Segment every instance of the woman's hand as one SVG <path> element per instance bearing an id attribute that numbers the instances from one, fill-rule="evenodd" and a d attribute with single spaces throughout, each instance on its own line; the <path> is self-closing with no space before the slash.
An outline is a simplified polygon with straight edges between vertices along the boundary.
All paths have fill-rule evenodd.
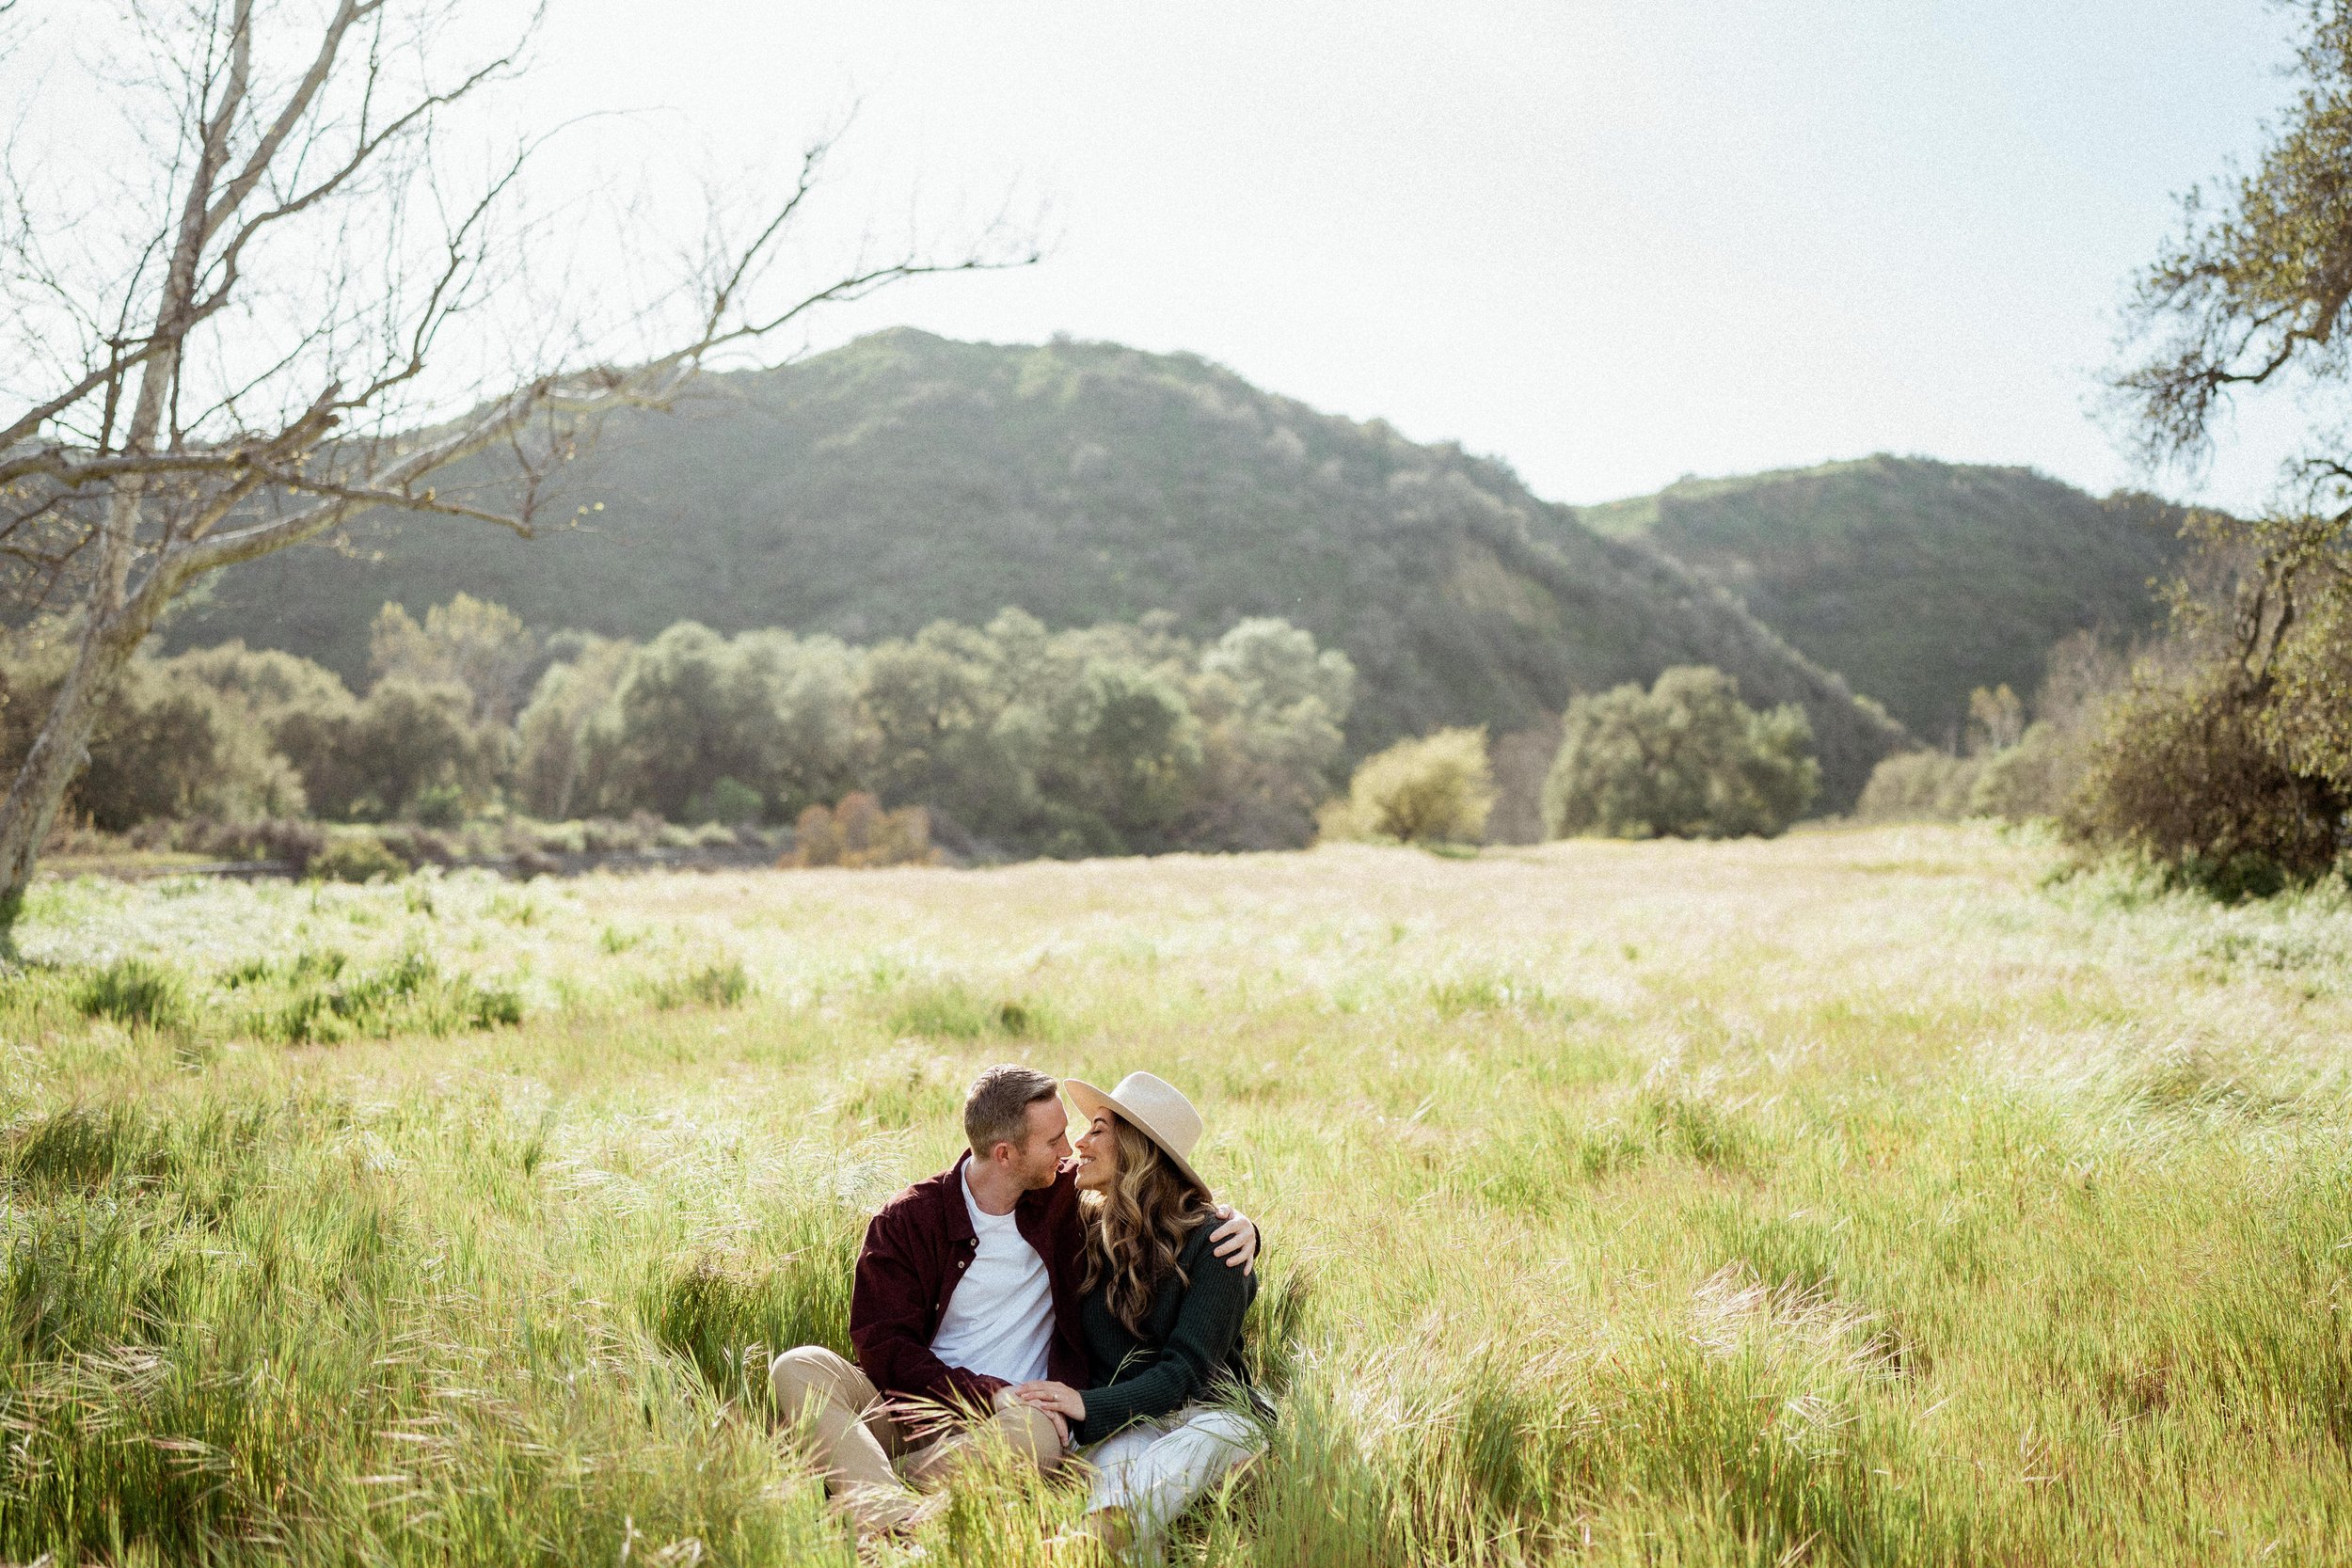
<path id="1" fill-rule="evenodd" d="M 1037 1406 L 1023 1399 L 1015 1386 L 1008 1385 L 998 1388 L 992 1398 L 992 1407 L 1001 1414 L 1016 1410 L 1025 1413 L 1036 1411 L 1047 1417 L 1062 1448 L 1066 1449 L 1071 1446 L 1072 1438 L 1069 1421 L 1058 1413 Z"/>
<path id="2" fill-rule="evenodd" d="M 1015 1386 L 1011 1392 L 1025 1402 L 1074 1423 L 1084 1421 L 1087 1411 L 1083 1394 L 1066 1385 L 1051 1380 L 1039 1380 Z"/>

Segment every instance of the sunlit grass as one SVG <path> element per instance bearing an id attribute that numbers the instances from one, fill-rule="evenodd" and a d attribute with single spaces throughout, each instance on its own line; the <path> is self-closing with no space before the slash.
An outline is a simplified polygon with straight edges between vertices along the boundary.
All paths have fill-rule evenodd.
<path id="1" fill-rule="evenodd" d="M 2117 872 L 2055 879 L 2048 847 L 1976 830 L 1901 829 L 1714 846 L 1578 844 L 1452 861 L 1383 848 L 1012 868 L 597 878 L 517 887 L 469 874 L 374 886 L 43 883 L 0 999 L 0 1556 L 10 1560 L 851 1563 L 851 1546 L 760 1401 L 761 1359 L 795 1340 L 844 1344 L 849 1262 L 867 1207 L 951 1155 L 961 1086 L 979 1065 L 1009 1056 L 1099 1080 L 1148 1066 L 1193 1092 L 1211 1123 L 1200 1164 L 1268 1230 L 1259 1364 L 1284 1394 L 1270 1452 L 1182 1529 L 1175 1553 L 1222 1564 L 2315 1562 L 2352 1556 L 2352 910 L 2336 891 L 2220 910 Z M 972 1486 L 925 1536 L 933 1561 L 1037 1563 L 1073 1493 Z"/>

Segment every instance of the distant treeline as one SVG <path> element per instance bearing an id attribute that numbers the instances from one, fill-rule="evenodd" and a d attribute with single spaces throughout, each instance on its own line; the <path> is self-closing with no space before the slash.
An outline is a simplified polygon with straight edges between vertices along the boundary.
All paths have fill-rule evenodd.
<path id="1" fill-rule="evenodd" d="M 72 806 L 95 828 L 117 832 L 160 817 L 300 817 L 451 826 L 496 807 L 551 820 L 651 812 L 672 822 L 785 823 L 858 790 L 930 810 L 935 836 L 949 847 L 1057 855 L 1295 847 L 1311 840 L 1314 808 L 1329 792 L 1356 678 L 1346 657 L 1279 619 L 1247 619 L 1204 646 L 1176 634 L 1167 615 L 1058 633 L 1010 609 L 980 627 L 946 623 L 869 647 L 764 629 L 729 637 L 684 621 L 643 643 L 564 630 L 542 635 L 503 607 L 462 595 L 417 619 L 387 604 L 372 627 L 370 684 L 361 695 L 314 661 L 238 642 L 136 660 L 107 703 Z M 0 745 L 10 767 L 24 755 L 67 663 L 70 644 L 55 626 L 34 626 L 0 647 Z"/>

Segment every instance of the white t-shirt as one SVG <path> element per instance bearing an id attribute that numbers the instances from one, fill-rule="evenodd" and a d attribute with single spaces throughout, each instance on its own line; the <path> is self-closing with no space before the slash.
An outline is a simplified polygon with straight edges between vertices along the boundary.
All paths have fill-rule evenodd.
<path id="1" fill-rule="evenodd" d="M 1050 1281 L 1043 1259 L 1019 1232 L 1015 1214 L 991 1215 L 981 1210 L 969 1187 L 968 1172 L 959 1182 L 977 1239 L 976 1250 L 947 1303 L 930 1349 L 945 1365 L 1016 1383 L 1042 1379 L 1048 1375 L 1048 1352 L 1054 1326 Z"/>

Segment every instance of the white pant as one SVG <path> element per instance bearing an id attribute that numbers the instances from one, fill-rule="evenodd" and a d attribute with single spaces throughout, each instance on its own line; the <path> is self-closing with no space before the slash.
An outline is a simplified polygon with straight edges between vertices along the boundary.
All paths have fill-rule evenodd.
<path id="1" fill-rule="evenodd" d="M 1136 1544 L 1152 1544 L 1205 1490 L 1256 1450 L 1260 1434 L 1251 1421 L 1229 1408 L 1194 1403 L 1157 1419 L 1135 1423 L 1079 1455 L 1093 1469 L 1088 1511 L 1120 1508 L 1128 1512 Z"/>

